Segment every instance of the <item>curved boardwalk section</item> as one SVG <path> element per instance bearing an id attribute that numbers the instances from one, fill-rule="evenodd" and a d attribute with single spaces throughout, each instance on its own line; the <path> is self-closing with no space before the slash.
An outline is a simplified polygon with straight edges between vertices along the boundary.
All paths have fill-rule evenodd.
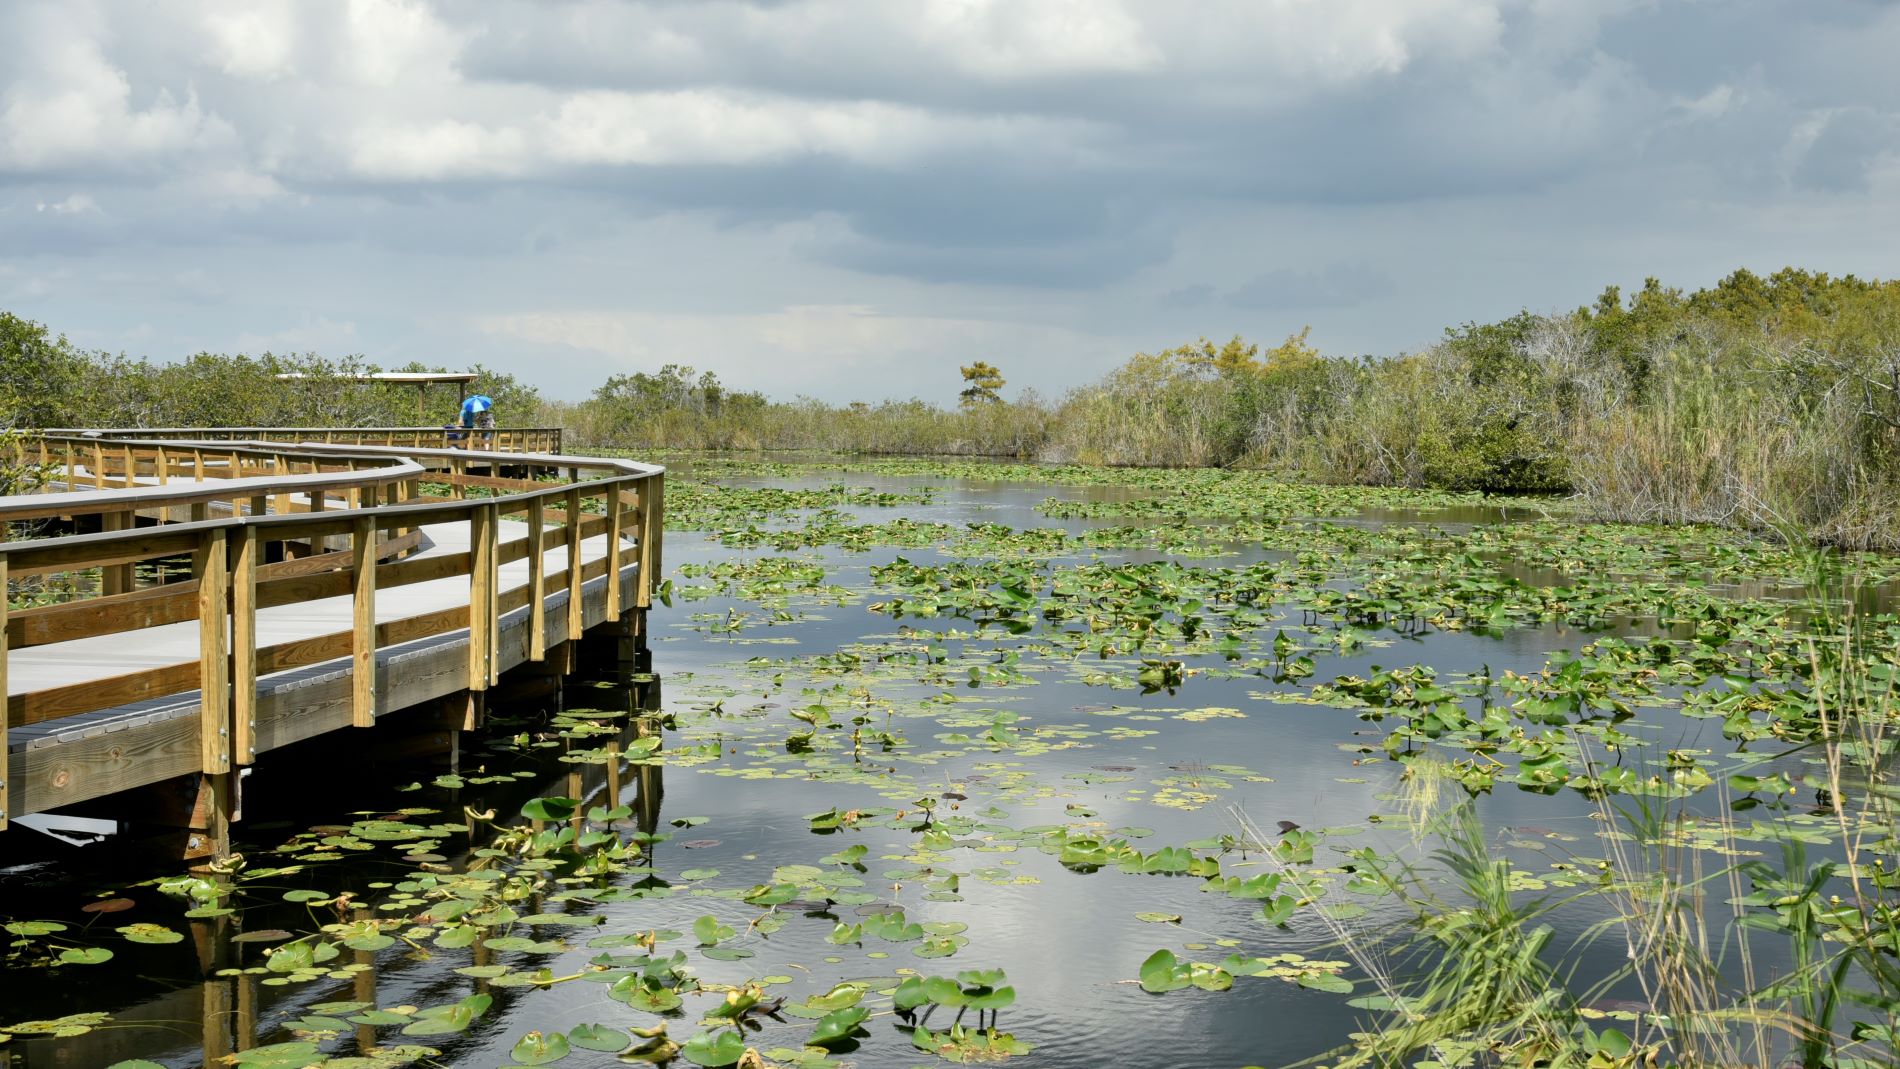
<path id="1" fill-rule="evenodd" d="M 10 580 L 15 604 L 5 611 L 0 828 L 12 819 L 118 795 L 131 807 L 142 789 L 173 782 L 194 791 L 191 854 L 220 852 L 240 770 L 271 750 L 327 732 L 374 726 L 380 717 L 422 705 L 448 712 L 454 727 L 476 727 L 486 691 L 512 669 L 566 672 L 582 633 L 605 630 L 642 652 L 662 527 L 663 468 L 633 462 L 501 449 L 421 447 L 392 432 L 347 431 L 348 445 L 321 441 L 337 432 L 308 431 L 305 441 L 239 440 L 222 428 L 218 432 L 48 433 L 27 443 L 25 459 L 41 465 L 45 492 L 0 498 L 0 517 L 13 539 L 0 545 L 0 576 Z M 511 445 L 546 441 L 543 433 L 507 431 L 497 437 Z"/>

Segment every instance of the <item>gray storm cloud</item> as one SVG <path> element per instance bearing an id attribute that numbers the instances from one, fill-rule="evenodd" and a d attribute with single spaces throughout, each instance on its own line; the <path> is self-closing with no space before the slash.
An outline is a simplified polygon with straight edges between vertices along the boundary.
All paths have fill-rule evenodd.
<path id="1" fill-rule="evenodd" d="M 1900 41 L 1900 10 L 1868 3 L 1479 0 L 1208 0 L 1190 5 L 1107 0 L 787 0 L 777 3 L 185 0 L 160 7 L 24 0 L 0 8 L 0 35 L 17 43 L 0 94 L 0 306 L 44 320 L 86 344 L 164 357 L 268 345 L 358 348 L 373 360 L 492 363 L 572 397 L 608 374 L 681 360 L 780 395 L 953 394 L 954 362 L 982 356 L 1045 391 L 1089 378 L 1128 354 L 1203 334 L 1284 335 L 1310 322 L 1327 349 L 1388 352 L 1427 341 L 1448 323 L 1585 301 L 1600 285 L 1656 274 L 1693 286 L 1742 264 L 1893 275 L 1894 189 L 1900 182 L 1900 91 L 1885 66 Z"/>

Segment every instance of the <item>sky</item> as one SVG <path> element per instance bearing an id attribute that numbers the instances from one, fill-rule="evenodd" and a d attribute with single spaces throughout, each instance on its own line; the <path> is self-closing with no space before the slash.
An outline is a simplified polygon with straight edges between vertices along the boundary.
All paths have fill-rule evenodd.
<path id="1" fill-rule="evenodd" d="M 1139 352 L 1238 333 L 1269 344 L 1308 326 L 1329 354 L 1390 354 L 1426 346 L 1449 325 L 1587 304 L 1606 284 L 1706 286 L 1738 267 L 1900 276 L 1900 4 L 1874 0 L 1068 0 L 4 0 L 0 19 L 0 305 L 92 347 L 168 361 L 197 352 L 296 352 L 510 371 L 556 398 L 581 398 L 606 377 L 680 362 L 779 398 L 954 400 L 960 363 L 987 359 L 1019 388 L 1057 395 Z"/>

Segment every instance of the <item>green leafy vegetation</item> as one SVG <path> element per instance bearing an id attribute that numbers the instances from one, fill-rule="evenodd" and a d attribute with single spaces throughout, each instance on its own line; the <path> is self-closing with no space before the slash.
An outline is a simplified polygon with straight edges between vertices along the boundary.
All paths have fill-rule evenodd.
<path id="1" fill-rule="evenodd" d="M 961 454 L 1171 467 L 1249 467 L 1316 483 L 1518 493 L 1572 493 L 1590 514 L 1620 521 L 1732 525 L 1858 548 L 1900 546 L 1900 392 L 1900 285 L 1788 268 L 1765 277 L 1743 270 L 1691 293 L 1650 280 L 1628 297 L 1614 286 L 1577 311 L 1461 325 L 1422 351 L 1379 358 L 1324 355 L 1304 330 L 1267 349 L 1237 337 L 1136 355 L 1106 377 L 1049 402 L 1029 392 L 1005 402 L 1003 373 L 982 359 L 945 374 L 945 397 L 962 382 L 955 407 L 920 399 L 830 404 L 804 398 L 786 402 L 722 384 L 716 374 L 679 364 L 612 377 L 580 404 L 547 402 L 509 376 L 485 372 L 475 388 L 494 397 L 505 422 L 564 425 L 577 446 L 632 449 L 813 449 L 872 454 Z M 166 365 L 79 350 L 41 325 L 0 312 L 0 428 L 69 425 L 337 425 L 415 422 L 411 391 L 349 380 L 368 365 L 314 356 L 198 356 Z"/>
<path id="2" fill-rule="evenodd" d="M 652 618 L 665 701 L 623 701 L 613 679 L 578 683 L 550 716 L 496 707 L 497 729 L 452 774 L 424 771 L 392 801 L 356 801 L 309 830 L 243 825 L 244 858 L 217 870 L 4 905 L 9 994 L 33 1001 L 0 1034 L 43 1046 L 140 1035 L 137 1016 L 89 997 L 99 976 L 200 977 L 199 941 L 231 951 L 206 980 L 251 983 L 273 996 L 245 1065 L 666 1064 L 781 1066 L 1028 1060 L 1069 1049 L 1124 1057 L 1146 1023 L 1193 1040 L 1164 1057 L 1192 1064 L 1892 1066 L 1900 1017 L 1900 856 L 1891 765 L 1900 626 L 1891 604 L 1897 558 L 1709 527 L 1589 522 L 1575 504 L 1468 489 L 1289 483 L 1255 470 L 1050 466 L 926 458 L 792 462 L 696 456 L 669 477 L 668 610 Z M 1228 375 L 1264 358 L 1239 344 L 1173 355 Z"/>

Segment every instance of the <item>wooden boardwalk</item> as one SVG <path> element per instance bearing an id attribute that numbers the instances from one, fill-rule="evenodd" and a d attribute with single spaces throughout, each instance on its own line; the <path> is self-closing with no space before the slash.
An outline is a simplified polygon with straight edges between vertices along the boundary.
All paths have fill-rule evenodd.
<path id="1" fill-rule="evenodd" d="M 13 817 L 124 797 L 159 784 L 195 788 L 202 854 L 222 850 L 238 771 L 278 747 L 420 706 L 455 710 L 459 728 L 477 725 L 485 692 L 513 668 L 570 668 L 574 643 L 588 630 L 607 629 L 642 647 L 661 539 L 663 468 L 560 454 L 359 444 L 373 432 L 352 431 L 353 444 L 245 442 L 182 430 L 173 438 L 46 435 L 28 444 L 27 459 L 44 462 L 54 492 L 0 498 L 0 523 L 45 536 L 0 544 L 0 574 L 12 577 L 15 599 L 48 582 L 61 596 L 48 604 L 6 611 L 0 827 Z"/>

